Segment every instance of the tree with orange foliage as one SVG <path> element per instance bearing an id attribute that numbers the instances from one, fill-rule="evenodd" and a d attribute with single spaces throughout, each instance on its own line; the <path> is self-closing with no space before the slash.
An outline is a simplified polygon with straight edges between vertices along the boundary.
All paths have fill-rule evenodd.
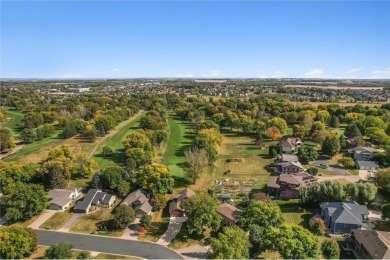
<path id="1" fill-rule="evenodd" d="M 276 126 L 272 126 L 270 127 L 266 130 L 265 135 L 273 140 L 276 140 L 281 138 L 282 136 L 281 132 L 280 132 L 279 128 L 275 127 Z"/>

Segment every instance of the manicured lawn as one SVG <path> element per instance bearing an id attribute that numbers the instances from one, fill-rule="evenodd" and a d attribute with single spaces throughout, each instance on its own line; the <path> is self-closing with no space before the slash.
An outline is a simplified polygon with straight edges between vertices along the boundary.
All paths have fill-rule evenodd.
<path id="1" fill-rule="evenodd" d="M 24 117 L 24 113 L 14 110 L 7 110 L 6 115 L 7 115 L 7 119 L 3 120 L 5 121 L 0 122 L 0 128 L 4 128 L 5 127 L 10 129 L 15 133 L 19 132 L 19 125 L 21 121 Z"/>
<path id="2" fill-rule="evenodd" d="M 108 166 L 116 164 L 121 162 L 121 153 L 124 149 L 123 142 L 127 135 L 128 135 L 140 128 L 139 126 L 139 122 L 141 118 L 145 113 L 144 111 L 137 116 L 130 122 L 124 127 L 119 130 L 116 134 L 111 137 L 106 139 L 103 143 L 100 144 L 92 158 L 98 163 L 101 168 L 105 168 Z M 103 150 L 103 149 L 106 146 L 110 147 L 113 151 L 115 155 L 110 158 L 106 158 L 101 155 Z"/>
<path id="3" fill-rule="evenodd" d="M 205 243 L 212 235 L 211 229 L 207 228 L 204 231 L 201 235 L 191 234 L 193 235 L 188 235 L 187 227 L 185 223 L 184 223 L 182 227 L 180 232 L 178 234 L 171 242 L 168 246 L 171 248 L 176 250 L 179 249 L 191 246 L 197 244 L 207 244 Z"/>
<path id="4" fill-rule="evenodd" d="M 285 223 L 288 225 L 299 225 L 307 229 L 309 229 L 309 219 L 317 212 L 314 210 L 308 210 L 298 211 L 300 204 L 298 199 L 293 199 L 289 200 L 277 200 L 275 201 L 279 206 L 282 212 L 285 219 Z"/>
<path id="5" fill-rule="evenodd" d="M 113 217 L 112 210 L 119 204 L 119 200 L 114 204 L 113 208 L 101 208 L 92 213 L 90 213 L 84 216 L 77 221 L 70 230 L 74 232 L 86 233 L 90 234 L 93 233 L 110 236 L 120 236 L 123 234 L 123 230 L 113 231 L 109 231 L 105 233 L 99 233 L 98 231 L 100 223 L 109 227 L 110 221 Z"/>
<path id="6" fill-rule="evenodd" d="M 60 228 L 68 221 L 69 221 L 72 216 L 72 214 L 67 211 L 63 211 L 65 212 L 60 212 L 56 213 L 39 227 L 39 228 L 48 229 L 58 230 Z"/>
<path id="7" fill-rule="evenodd" d="M 24 148 L 12 155 L 6 157 L 2 160 L 7 161 L 29 163 L 38 163 L 46 157 L 50 149 L 50 147 L 54 147 L 58 143 L 65 141 L 57 136 L 62 132 L 57 129 L 54 134 L 50 137 L 35 142 L 31 144 L 26 144 Z"/>
<path id="8" fill-rule="evenodd" d="M 184 186 L 189 183 L 189 179 L 183 169 L 183 163 L 185 162 L 184 151 L 187 148 L 191 145 L 194 134 L 193 129 L 191 124 L 176 117 L 173 113 L 169 113 L 168 118 L 169 136 L 166 144 L 166 148 L 160 160 L 163 164 L 167 165 L 175 179 L 177 186 Z"/>
<path id="9" fill-rule="evenodd" d="M 169 218 L 168 207 L 167 205 L 164 209 L 157 212 L 153 212 L 152 215 L 152 221 L 150 226 L 148 227 L 146 232 L 138 236 L 138 239 L 143 240 L 145 240 L 155 242 L 164 234 L 168 227 L 169 223 Z"/>

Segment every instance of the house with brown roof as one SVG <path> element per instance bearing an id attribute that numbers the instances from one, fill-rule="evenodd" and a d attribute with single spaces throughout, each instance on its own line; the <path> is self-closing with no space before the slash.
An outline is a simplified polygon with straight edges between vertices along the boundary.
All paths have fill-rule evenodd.
<path id="1" fill-rule="evenodd" d="M 346 249 L 352 251 L 355 255 L 357 259 L 390 259 L 390 232 L 371 230 L 355 229 L 351 229 L 351 237 L 347 239 L 348 245 Z"/>
<path id="2" fill-rule="evenodd" d="M 223 217 L 222 225 L 232 225 L 236 223 L 239 219 L 240 213 L 241 215 L 241 210 L 240 210 L 233 206 L 227 203 L 224 203 L 219 206 L 216 211 Z"/>
<path id="3" fill-rule="evenodd" d="M 300 138 L 290 138 L 292 137 L 284 139 L 283 139 L 279 141 L 279 145 L 281 146 L 283 152 L 286 153 L 293 153 L 297 151 L 298 147 L 302 146 L 303 144 L 302 139 Z"/>
<path id="4" fill-rule="evenodd" d="M 317 178 L 309 174 L 304 172 L 292 174 L 282 174 L 279 176 L 272 176 L 269 180 L 267 185 L 268 189 L 268 193 L 271 198 L 280 199 L 292 199 L 297 197 L 299 189 L 303 186 L 310 183 L 317 181 Z"/>
<path id="5" fill-rule="evenodd" d="M 187 188 L 183 190 L 180 193 L 173 196 L 173 201 L 169 204 L 169 208 L 170 216 L 173 217 L 180 217 L 184 216 L 184 210 L 181 206 L 181 202 L 184 201 L 190 197 L 195 195 L 195 193 L 191 190 Z"/>
<path id="6" fill-rule="evenodd" d="M 371 147 L 367 147 L 359 146 L 352 149 L 349 149 L 348 152 L 356 161 L 370 161 L 374 157 L 376 153 L 382 152 L 383 150 L 378 149 Z"/>

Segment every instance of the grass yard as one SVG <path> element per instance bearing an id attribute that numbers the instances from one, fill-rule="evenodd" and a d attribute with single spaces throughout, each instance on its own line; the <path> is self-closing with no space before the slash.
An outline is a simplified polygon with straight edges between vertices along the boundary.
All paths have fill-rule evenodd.
<path id="1" fill-rule="evenodd" d="M 46 158 L 49 151 L 52 148 L 64 141 L 64 140 L 58 137 L 61 132 L 62 131 L 57 129 L 54 134 L 50 137 L 35 142 L 31 144 L 26 144 L 24 148 L 14 154 L 7 156 L 3 160 L 8 162 L 12 161 L 13 162 L 20 162 L 29 164 L 30 163 L 39 163 L 42 159 Z"/>
<path id="2" fill-rule="evenodd" d="M 119 203 L 121 201 L 117 200 L 112 208 L 98 208 L 95 212 L 85 215 L 78 220 L 72 227 L 70 231 L 82 233 L 86 233 L 91 234 L 91 233 L 104 235 L 109 236 L 115 236 L 117 237 L 122 235 L 124 231 L 123 230 L 113 231 L 108 231 L 104 233 L 99 232 L 99 225 L 104 225 L 109 226 L 112 219 L 113 218 L 112 211 Z"/>
<path id="3" fill-rule="evenodd" d="M 231 179 L 241 181 L 244 186 L 261 186 L 267 183 L 271 173 L 268 170 L 268 166 L 275 160 L 268 157 L 268 146 L 276 143 L 272 141 L 265 141 L 263 147 L 261 148 L 255 145 L 253 139 L 245 134 L 237 132 L 223 131 L 223 141 L 220 147 L 217 161 L 208 170 L 203 176 L 204 180 L 200 180 L 194 185 L 194 189 L 205 190 L 215 183 L 216 180 Z M 241 162 L 227 162 L 227 159 L 241 159 Z M 227 171 L 229 174 L 224 175 Z"/>
<path id="4" fill-rule="evenodd" d="M 196 235 L 194 234 L 190 236 L 187 231 L 186 224 L 184 223 L 181 230 L 178 234 L 171 242 L 168 246 L 169 247 L 176 250 L 179 249 L 191 246 L 197 244 L 206 244 L 206 241 L 208 241 L 212 235 L 212 233 L 211 229 L 207 228 L 204 231 L 202 235 Z"/>
<path id="5" fill-rule="evenodd" d="M 175 179 L 176 185 L 179 186 L 186 186 L 190 181 L 187 176 L 182 167 L 182 166 L 185 161 L 184 150 L 191 145 L 194 134 L 193 129 L 191 124 L 185 121 L 178 119 L 173 113 L 169 113 L 168 118 L 169 136 L 166 145 L 166 149 L 161 158 L 156 159 L 166 165 L 167 165 Z"/>
<path id="6" fill-rule="evenodd" d="M 169 223 L 169 216 L 168 207 L 167 205 L 164 209 L 157 212 L 153 212 L 152 215 L 152 220 L 151 225 L 146 229 L 148 230 L 144 233 L 139 235 L 138 238 L 140 240 L 145 240 L 155 242 L 164 234 L 168 227 Z"/>
<path id="7" fill-rule="evenodd" d="M 39 227 L 39 228 L 48 229 L 58 230 L 60 228 L 67 222 L 70 220 L 73 215 L 73 214 L 68 211 L 63 211 L 65 212 L 60 212 L 56 213 Z"/>
<path id="8" fill-rule="evenodd" d="M 128 135 L 140 128 L 139 126 L 139 122 L 141 118 L 145 113 L 145 111 L 134 116 L 132 120 L 118 131 L 118 132 L 109 138 L 108 138 L 98 146 L 92 158 L 98 163 L 101 168 L 105 168 L 111 165 L 115 165 L 117 163 L 121 162 L 120 156 L 123 149 L 124 149 L 123 142 L 127 135 Z M 110 147 L 114 152 L 114 156 L 110 158 L 106 158 L 101 155 L 103 150 L 103 149 L 106 146 Z"/>
<path id="9" fill-rule="evenodd" d="M 6 113 L 7 117 L 8 118 L 1 122 L 0 123 L 0 128 L 4 128 L 6 127 L 12 130 L 16 139 L 18 139 L 17 136 L 19 135 L 15 134 L 19 132 L 19 125 L 21 121 L 24 117 L 24 113 L 14 110 L 7 110 Z"/>
<path id="10" fill-rule="evenodd" d="M 310 228 L 309 223 L 309 219 L 317 212 L 314 210 L 308 210 L 299 212 L 298 209 L 300 206 L 299 200 L 297 199 L 293 199 L 289 200 L 277 200 L 275 201 L 277 205 L 279 205 L 285 219 L 285 223 L 288 225 L 299 225 L 307 229 L 309 229 Z"/>

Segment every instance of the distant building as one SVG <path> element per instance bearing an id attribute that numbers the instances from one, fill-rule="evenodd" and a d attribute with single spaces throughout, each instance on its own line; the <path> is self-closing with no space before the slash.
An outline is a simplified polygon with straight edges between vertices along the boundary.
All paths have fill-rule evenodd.
<path id="1" fill-rule="evenodd" d="M 339 234 L 346 233 L 350 233 L 352 229 L 356 229 L 364 227 L 363 221 L 368 220 L 368 211 L 367 206 L 359 204 L 355 202 L 325 202 L 320 204 L 321 210 L 321 214 L 323 218 L 328 229 L 333 233 Z"/>
<path id="2" fill-rule="evenodd" d="M 297 148 L 301 146 L 303 143 L 301 138 L 287 138 L 279 141 L 279 145 L 282 147 L 282 151 L 285 153 L 292 153 L 296 152 Z"/>
<path id="3" fill-rule="evenodd" d="M 116 198 L 114 195 L 107 194 L 103 192 L 99 189 L 90 189 L 87 194 L 85 198 L 81 201 L 77 202 L 74 208 L 74 212 L 77 213 L 88 213 L 90 209 L 91 206 L 98 206 L 103 205 L 101 206 L 111 207 L 113 204 Z"/>
<path id="4" fill-rule="evenodd" d="M 233 206 L 227 203 L 224 203 L 219 206 L 216 211 L 223 217 L 222 225 L 232 225 L 236 223 L 239 219 L 241 212 L 242 211 Z"/>
<path id="5" fill-rule="evenodd" d="M 137 218 L 141 218 L 143 215 L 147 215 L 151 214 L 152 210 L 152 206 L 150 205 L 148 197 L 139 189 L 137 189 L 137 190 L 131 193 L 123 200 L 121 204 L 130 206 L 134 209 Z"/>
<path id="6" fill-rule="evenodd" d="M 69 207 L 72 201 L 78 199 L 81 194 L 81 188 L 67 187 L 69 188 L 63 189 L 54 189 L 49 191 L 48 194 L 49 201 L 48 206 L 49 209 L 54 210 L 64 210 Z"/>
<path id="7" fill-rule="evenodd" d="M 280 199 L 292 199 L 297 197 L 299 189 L 307 184 L 317 181 L 317 178 L 307 173 L 301 172 L 302 173 L 290 174 L 282 174 L 279 176 L 272 176 L 269 180 L 267 185 L 268 193 L 271 198 Z"/>
<path id="8" fill-rule="evenodd" d="M 90 91 L 90 88 L 68 88 L 68 91 L 74 93 L 81 93 Z"/>

